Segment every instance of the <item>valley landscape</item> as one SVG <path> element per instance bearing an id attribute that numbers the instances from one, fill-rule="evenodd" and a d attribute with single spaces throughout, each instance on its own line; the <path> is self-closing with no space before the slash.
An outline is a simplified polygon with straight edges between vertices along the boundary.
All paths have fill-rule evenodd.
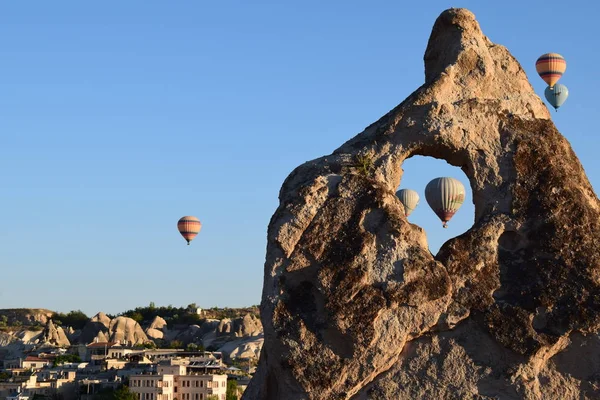
<path id="1" fill-rule="evenodd" d="M 32 352 L 49 351 L 56 348 L 70 349 L 95 343 L 116 343 L 130 347 L 158 348 L 162 347 L 186 349 L 217 351 L 222 353 L 227 360 L 237 359 L 256 360 L 261 350 L 264 337 L 257 306 L 244 309 L 214 309 L 202 310 L 192 305 L 185 308 L 163 307 L 141 307 L 118 316 L 109 316 L 101 312 L 90 318 L 78 310 L 63 314 L 43 309 L 0 309 L 0 356 L 4 359 L 24 358 Z"/>

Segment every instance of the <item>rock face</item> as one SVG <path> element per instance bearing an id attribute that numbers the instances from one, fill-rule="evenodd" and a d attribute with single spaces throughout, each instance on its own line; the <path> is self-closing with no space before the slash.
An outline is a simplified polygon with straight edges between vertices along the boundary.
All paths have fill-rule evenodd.
<path id="1" fill-rule="evenodd" d="M 239 359 L 258 359 L 261 350 L 264 343 L 264 337 L 262 334 L 232 341 L 226 343 L 217 350 L 225 354 L 228 360 Z"/>
<path id="2" fill-rule="evenodd" d="M 92 317 L 88 323 L 84 327 L 79 337 L 80 343 L 85 344 L 89 344 L 93 342 L 98 336 L 101 333 L 107 332 L 110 325 L 111 320 L 105 313 L 100 312 L 93 317 Z M 99 341 L 106 342 L 106 337 L 102 338 L 99 338 Z"/>
<path id="3" fill-rule="evenodd" d="M 252 315 L 246 313 L 245 317 L 233 319 L 225 319 L 221 320 L 217 329 L 217 336 L 228 335 L 234 335 L 235 337 L 254 336 L 262 333 L 262 327 L 260 321 Z"/>
<path id="4" fill-rule="evenodd" d="M 126 343 L 130 345 L 142 344 L 150 341 L 139 324 L 134 320 L 130 318 L 121 316 L 115 318 L 111 320 L 106 314 L 100 312 L 89 321 L 84 327 L 79 337 L 79 342 L 83 344 L 88 344 L 95 341 L 102 342 L 110 341 L 115 342 Z"/>
<path id="5" fill-rule="evenodd" d="M 165 331 L 167 331 L 167 325 L 166 321 L 162 318 L 158 316 L 156 316 L 149 326 L 146 328 L 145 332 L 148 337 L 153 340 L 158 339 L 163 339 L 165 335 Z"/>
<path id="6" fill-rule="evenodd" d="M 449 9 L 437 18 L 425 53 L 425 84 L 389 113 L 328 156 L 301 165 L 288 176 L 280 192 L 280 205 L 270 221 L 261 312 L 265 341 L 257 372 L 242 399 L 294 400 L 299 399 L 563 399 L 600 398 L 600 203 L 567 140 L 557 131 L 544 104 L 534 92 L 523 69 L 506 48 L 492 43 L 482 32 L 473 14 L 466 9 Z M 468 232 L 445 243 L 436 256 L 429 253 L 425 231 L 407 221 L 395 192 L 401 181 L 403 160 L 415 155 L 438 157 L 462 169 L 469 179 L 475 206 L 475 224 Z"/>
<path id="7" fill-rule="evenodd" d="M 62 347 L 66 347 L 70 346 L 70 342 L 62 327 L 57 327 L 53 324 L 52 320 L 49 320 L 44 331 L 42 340 L 46 343 L 57 346 Z"/>
<path id="8" fill-rule="evenodd" d="M 108 337 L 110 341 L 124 343 L 131 345 L 143 344 L 150 341 L 139 324 L 134 320 L 127 317 L 120 316 L 111 320 L 108 330 Z"/>
<path id="9" fill-rule="evenodd" d="M 16 323 L 29 324 L 36 323 L 40 325 L 46 325 L 51 318 L 54 314 L 54 312 L 50 310 L 44 309 L 30 309 L 22 308 L 20 309 L 0 309 L 0 316 L 4 316 L 8 319 L 6 321 L 8 325 L 12 325 Z"/>
<path id="10" fill-rule="evenodd" d="M 149 326 L 148 329 L 153 329 L 162 330 L 166 328 L 168 326 L 167 325 L 166 321 L 162 318 L 158 316 L 156 316 Z"/>

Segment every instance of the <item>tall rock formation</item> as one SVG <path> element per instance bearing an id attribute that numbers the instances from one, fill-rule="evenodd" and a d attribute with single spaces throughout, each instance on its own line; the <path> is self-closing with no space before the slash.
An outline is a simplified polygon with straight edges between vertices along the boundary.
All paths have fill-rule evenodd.
<path id="1" fill-rule="evenodd" d="M 131 318 L 120 316 L 111 320 L 108 330 L 109 340 L 115 342 L 131 345 L 143 344 L 150 341 L 139 323 Z"/>
<path id="2" fill-rule="evenodd" d="M 86 323 L 79 337 L 79 342 L 82 344 L 90 344 L 97 338 L 100 333 L 107 333 L 110 325 L 111 320 L 104 312 L 99 312 Z M 99 340 L 100 341 L 107 341 L 105 340 Z"/>
<path id="3" fill-rule="evenodd" d="M 167 330 L 167 324 L 165 320 L 159 316 L 156 316 L 149 326 L 146 328 L 145 332 L 148 337 L 153 340 L 158 339 L 163 339 Z"/>
<path id="4" fill-rule="evenodd" d="M 523 69 L 510 53 L 484 36 L 473 14 L 464 8 L 444 11 L 436 21 L 425 53 L 425 83 L 398 106 L 329 155 L 301 165 L 290 174 L 280 190 L 280 204 L 269 224 L 261 316 L 265 337 L 258 370 L 242 399 L 249 400 L 346 399 L 563 399 L 600 398 L 600 203 L 567 140 L 557 131 L 544 104 L 534 92 Z M 401 180 L 403 160 L 415 155 L 436 157 L 462 169 L 469 179 L 475 206 L 475 224 L 468 232 L 445 243 L 436 257 L 429 252 L 424 230 L 407 221 L 395 192 Z"/>
<path id="5" fill-rule="evenodd" d="M 52 321 L 53 320 L 49 320 L 42 334 L 42 341 L 49 344 L 61 347 L 66 347 L 70 346 L 70 342 L 65 332 L 61 326 L 56 327 Z"/>
<path id="6" fill-rule="evenodd" d="M 130 318 L 121 316 L 115 318 L 111 320 L 106 314 L 100 312 L 92 318 L 84 327 L 79 337 L 79 343 L 84 344 L 89 344 L 95 341 L 102 342 L 108 341 L 124 343 L 131 345 L 142 344 L 150 341 L 141 326 L 134 320 Z"/>

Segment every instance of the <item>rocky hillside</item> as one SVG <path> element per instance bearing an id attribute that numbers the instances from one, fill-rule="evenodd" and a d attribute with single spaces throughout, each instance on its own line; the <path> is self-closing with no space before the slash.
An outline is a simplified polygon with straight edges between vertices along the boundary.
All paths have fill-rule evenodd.
<path id="1" fill-rule="evenodd" d="M 101 312 L 92 317 L 82 321 L 82 312 L 72 312 L 66 315 L 55 313 L 49 310 L 13 309 L 0 310 L 0 316 L 5 315 L 0 321 L 0 359 L 21 356 L 25 352 L 46 347 L 67 347 L 80 344 L 86 345 L 96 341 L 107 341 L 118 342 L 133 346 L 187 348 L 203 348 L 214 351 L 222 351 L 226 358 L 258 358 L 263 342 L 263 332 L 261 323 L 253 308 L 241 309 L 215 309 L 204 312 L 193 310 L 189 309 L 165 308 L 166 319 L 157 314 L 151 319 L 144 319 L 141 315 L 145 308 L 140 308 L 113 317 Z M 203 315 L 215 316 L 232 315 L 234 318 L 207 318 Z M 64 325 L 62 320 L 71 322 L 72 326 Z M 182 314 L 169 314 L 173 310 Z M 188 319 L 191 323 L 181 323 Z M 135 318 L 124 316 L 129 314 Z M 160 312 L 160 307 L 154 310 Z"/>
<path id="2" fill-rule="evenodd" d="M 56 313 L 50 310 L 45 309 L 18 308 L 20 309 L 0 309 L 0 326 L 21 326 L 19 325 L 27 326 L 46 325 L 47 323 L 52 317 Z"/>

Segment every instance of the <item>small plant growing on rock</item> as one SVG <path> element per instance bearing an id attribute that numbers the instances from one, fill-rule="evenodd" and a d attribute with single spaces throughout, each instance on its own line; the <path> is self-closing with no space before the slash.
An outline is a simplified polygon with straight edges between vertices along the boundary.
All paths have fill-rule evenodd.
<path id="1" fill-rule="evenodd" d="M 358 153 L 355 157 L 355 163 L 354 167 L 363 175 L 368 176 L 372 170 L 374 166 L 374 150 L 365 150 L 367 151 L 362 151 Z"/>

